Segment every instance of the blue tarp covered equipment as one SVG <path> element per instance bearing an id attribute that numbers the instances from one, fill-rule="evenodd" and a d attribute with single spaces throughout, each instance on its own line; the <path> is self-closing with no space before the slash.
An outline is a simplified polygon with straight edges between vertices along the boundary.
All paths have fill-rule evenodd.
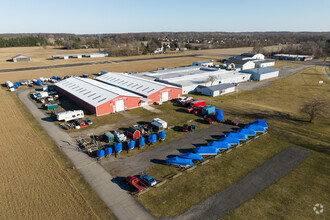
<path id="1" fill-rule="evenodd" d="M 149 142 L 152 143 L 156 142 L 157 140 L 157 134 L 149 134 L 148 139 Z"/>
<path id="2" fill-rule="evenodd" d="M 240 140 L 247 140 L 248 139 L 247 135 L 246 135 L 242 133 L 228 133 L 224 135 L 226 136 L 224 137 L 231 137 L 236 138 Z"/>
<path id="3" fill-rule="evenodd" d="M 105 151 L 103 150 L 97 150 L 97 156 L 99 157 L 103 157 L 105 155 Z"/>
<path id="4" fill-rule="evenodd" d="M 232 147 L 228 142 L 218 141 L 212 141 L 214 142 L 210 142 L 208 145 L 208 146 L 212 146 L 217 148 L 221 150 L 224 149 L 228 149 Z"/>
<path id="5" fill-rule="evenodd" d="M 105 148 L 105 154 L 107 155 L 111 155 L 113 151 L 111 147 L 107 147 L 109 148 Z"/>
<path id="6" fill-rule="evenodd" d="M 236 132 L 241 133 L 249 136 L 253 136 L 257 134 L 256 133 L 254 130 L 245 128 L 246 129 L 240 129 Z"/>
<path id="7" fill-rule="evenodd" d="M 115 152 L 117 152 L 118 153 L 122 151 L 122 143 L 116 143 L 114 144 Z"/>
<path id="8" fill-rule="evenodd" d="M 132 140 L 128 142 L 128 145 L 129 149 L 134 149 L 135 145 L 135 142 L 136 141 Z"/>
<path id="9" fill-rule="evenodd" d="M 166 135 L 165 131 L 161 131 L 160 133 L 159 131 L 159 138 L 161 139 L 165 139 Z"/>
<path id="10" fill-rule="evenodd" d="M 179 155 L 179 157 L 188 159 L 197 160 L 201 160 L 204 158 L 200 155 L 195 153 L 187 153 Z"/>
<path id="11" fill-rule="evenodd" d="M 141 147 L 145 146 L 145 138 L 144 137 L 140 137 L 139 140 L 139 146 Z"/>
<path id="12" fill-rule="evenodd" d="M 224 120 L 223 115 L 223 111 L 221 109 L 217 109 L 215 110 L 216 120 Z"/>
<path id="13" fill-rule="evenodd" d="M 200 147 L 196 147 L 195 149 L 195 153 L 202 155 L 214 155 L 221 152 L 219 150 L 217 147 L 209 146 L 202 146 Z"/>
<path id="14" fill-rule="evenodd" d="M 176 156 L 177 157 L 174 157 L 166 159 L 166 162 L 173 164 L 180 165 L 184 165 L 184 166 L 188 165 L 193 166 L 194 164 L 191 159 L 180 158 Z"/>
<path id="15" fill-rule="evenodd" d="M 251 125 L 252 124 L 261 126 L 265 128 L 268 128 L 268 125 L 265 120 L 256 120 L 256 121 L 249 123 L 246 125 Z"/>
<path id="16" fill-rule="evenodd" d="M 227 142 L 227 143 L 232 144 L 239 144 L 239 139 L 231 137 L 224 137 L 218 140 L 220 141 Z"/>
<path id="17" fill-rule="evenodd" d="M 245 128 L 251 129 L 257 132 L 263 132 L 267 130 L 262 126 L 254 124 L 249 124 L 251 125 L 246 125 Z"/>
<path id="18" fill-rule="evenodd" d="M 35 82 L 39 85 L 42 85 L 43 84 L 42 81 L 38 80 Z"/>
<path id="19" fill-rule="evenodd" d="M 52 80 L 53 79 L 57 80 L 57 77 L 56 76 L 52 76 Z"/>

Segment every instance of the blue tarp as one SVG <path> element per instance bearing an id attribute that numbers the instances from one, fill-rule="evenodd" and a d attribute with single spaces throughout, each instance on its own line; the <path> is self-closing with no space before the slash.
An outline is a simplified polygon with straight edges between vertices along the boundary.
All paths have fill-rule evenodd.
<path id="1" fill-rule="evenodd" d="M 136 141 L 132 140 L 128 142 L 128 145 L 129 149 L 134 149 L 135 145 L 135 142 Z"/>
<path id="2" fill-rule="evenodd" d="M 239 139 L 231 137 L 226 137 L 222 138 L 218 141 L 226 142 L 230 144 L 239 144 Z"/>
<path id="3" fill-rule="evenodd" d="M 140 147 L 145 146 L 145 138 L 144 137 L 140 137 L 139 140 L 139 145 Z"/>
<path id="4" fill-rule="evenodd" d="M 216 120 L 224 120 L 223 115 L 223 111 L 221 109 L 217 109 L 215 110 Z"/>
<path id="5" fill-rule="evenodd" d="M 220 149 L 228 149 L 232 147 L 228 142 L 218 141 L 212 141 L 214 142 L 210 142 L 208 145 L 208 146 L 212 146 L 217 148 Z"/>
<path id="6" fill-rule="evenodd" d="M 149 134 L 148 139 L 149 142 L 152 143 L 156 142 L 157 140 L 157 134 Z"/>
<path id="7" fill-rule="evenodd" d="M 196 147 L 195 149 L 195 153 L 202 155 L 213 155 L 221 152 L 219 150 L 217 147 L 209 146 L 202 146 L 200 147 Z"/>
<path id="8" fill-rule="evenodd" d="M 201 160 L 204 158 L 200 155 L 195 153 L 185 153 L 187 154 L 183 154 L 179 155 L 179 157 L 188 159 L 197 160 Z"/>
<path id="9" fill-rule="evenodd" d="M 188 159 L 180 158 L 176 156 L 177 157 L 174 157 L 166 159 L 167 162 L 172 164 L 187 165 L 193 166 L 194 164 L 191 159 Z"/>
<path id="10" fill-rule="evenodd" d="M 38 80 L 37 81 L 36 83 L 39 85 L 42 85 L 43 84 L 42 81 Z"/>
<path id="11" fill-rule="evenodd" d="M 251 129 L 257 132 L 263 132 L 267 130 L 262 126 L 254 124 L 249 124 L 251 125 L 246 125 L 245 128 Z"/>
<path id="12" fill-rule="evenodd" d="M 103 157 L 105 155 L 105 151 L 103 150 L 97 150 L 97 156 L 99 157 Z"/>
<path id="13" fill-rule="evenodd" d="M 113 151 L 111 147 L 107 147 L 109 148 L 105 148 L 105 154 L 110 155 L 111 155 Z"/>
<path id="14" fill-rule="evenodd" d="M 236 138 L 240 140 L 247 140 L 248 139 L 247 135 L 246 135 L 242 133 L 228 133 L 224 136 L 227 137 L 231 137 Z"/>
<path id="15" fill-rule="evenodd" d="M 265 120 L 257 120 L 255 121 L 247 124 L 247 125 L 251 125 L 254 124 L 252 125 L 257 125 L 261 126 L 265 128 L 268 128 L 268 125 Z"/>
<path id="16" fill-rule="evenodd" d="M 122 151 L 122 143 L 116 143 L 114 144 L 115 152 L 117 152 L 118 153 Z"/>
<path id="17" fill-rule="evenodd" d="M 165 139 L 166 135 L 165 131 L 161 131 L 160 133 L 159 131 L 159 138 L 161 139 Z"/>
<path id="18" fill-rule="evenodd" d="M 254 130 L 250 129 L 240 129 L 236 132 L 241 133 L 247 135 L 256 135 L 256 132 Z"/>
<path id="19" fill-rule="evenodd" d="M 57 80 L 57 77 L 56 76 L 52 76 L 52 80 L 53 79 Z"/>

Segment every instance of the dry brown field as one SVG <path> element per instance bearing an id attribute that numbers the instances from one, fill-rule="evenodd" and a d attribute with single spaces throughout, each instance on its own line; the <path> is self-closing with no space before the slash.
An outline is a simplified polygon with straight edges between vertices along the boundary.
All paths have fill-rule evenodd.
<path id="1" fill-rule="evenodd" d="M 15 102 L 13 95 L 0 88 L 1 103 L 0 108 L 1 133 L 0 140 L 0 180 L 1 184 L 0 191 L 0 219 L 93 219 L 97 218 L 94 212 L 81 194 L 73 184 L 65 170 L 61 168 L 60 164 L 50 151 L 48 146 L 43 143 L 35 129 L 29 123 L 25 118 Z"/>

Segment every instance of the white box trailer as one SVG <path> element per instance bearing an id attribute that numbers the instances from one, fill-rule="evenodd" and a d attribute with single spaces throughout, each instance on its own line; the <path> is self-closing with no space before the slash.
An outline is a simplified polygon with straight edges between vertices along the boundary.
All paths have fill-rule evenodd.
<path id="1" fill-rule="evenodd" d="M 69 121 L 77 119 L 84 118 L 84 112 L 81 110 L 76 110 L 72 111 L 69 111 L 57 113 L 56 117 L 58 121 Z"/>
<path id="2" fill-rule="evenodd" d="M 159 118 L 155 118 L 153 119 L 151 124 L 155 123 L 156 125 L 157 123 L 161 124 L 164 129 L 166 129 L 168 125 L 167 126 L 167 122 Z"/>
<path id="3" fill-rule="evenodd" d="M 6 81 L 6 86 L 9 88 L 13 87 L 15 85 L 10 81 Z"/>

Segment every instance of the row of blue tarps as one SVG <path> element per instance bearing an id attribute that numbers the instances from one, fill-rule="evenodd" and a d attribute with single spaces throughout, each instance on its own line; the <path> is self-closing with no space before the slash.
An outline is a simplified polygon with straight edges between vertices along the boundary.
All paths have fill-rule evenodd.
<path id="1" fill-rule="evenodd" d="M 220 153 L 220 151 L 217 147 L 211 146 L 199 146 L 201 147 L 196 147 L 195 149 L 195 153 L 202 155 L 215 155 L 219 153 Z"/>

